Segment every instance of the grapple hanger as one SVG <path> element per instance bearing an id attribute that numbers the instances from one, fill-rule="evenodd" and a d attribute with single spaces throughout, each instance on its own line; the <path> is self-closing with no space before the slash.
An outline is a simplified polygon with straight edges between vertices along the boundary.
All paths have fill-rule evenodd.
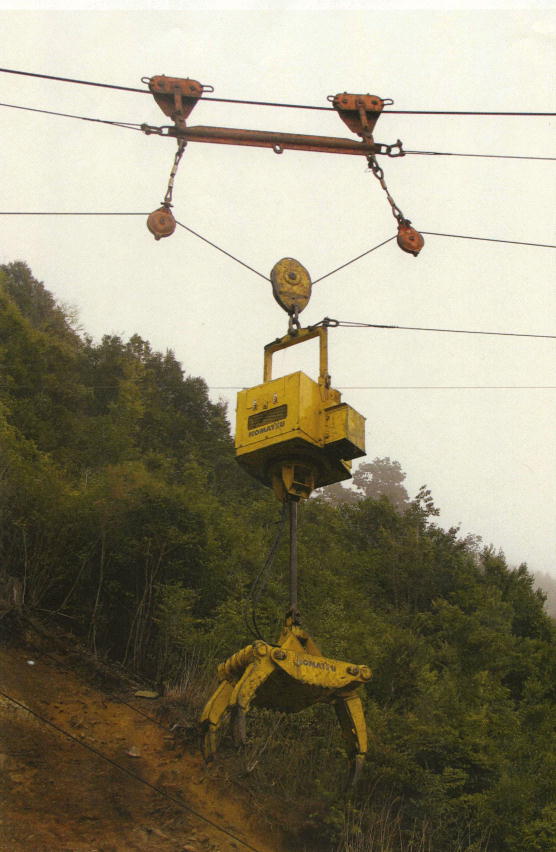
<path id="1" fill-rule="evenodd" d="M 405 155 L 401 141 L 391 144 L 375 143 L 373 136 L 374 129 L 384 107 L 393 103 L 392 99 L 383 99 L 376 95 L 343 93 L 327 96 L 333 107 L 349 130 L 361 137 L 361 141 L 351 139 L 292 133 L 206 126 L 186 127 L 186 119 L 204 93 L 213 91 L 213 87 L 204 85 L 195 80 L 169 77 L 159 75 L 142 78 L 163 112 L 174 121 L 174 126 L 156 127 L 145 124 L 141 126 L 144 133 L 176 137 L 180 146 L 190 141 L 217 144 L 249 146 L 270 148 L 280 155 L 286 150 L 307 151 L 366 156 L 373 172 L 385 190 L 398 224 L 398 245 L 405 252 L 417 256 L 424 244 L 423 236 L 414 229 L 396 206 L 386 186 L 383 173 L 376 159 L 377 154 L 394 158 Z M 161 207 L 149 217 L 148 227 L 157 239 L 170 235 L 175 228 L 175 221 L 170 211 L 171 204 L 165 199 Z M 299 309 L 294 305 L 290 312 L 291 328 L 300 326 L 297 317 Z"/>

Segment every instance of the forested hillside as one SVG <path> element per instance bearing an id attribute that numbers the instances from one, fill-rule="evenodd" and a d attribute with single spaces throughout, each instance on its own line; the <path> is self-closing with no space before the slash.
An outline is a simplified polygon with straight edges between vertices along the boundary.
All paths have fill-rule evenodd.
<path id="1" fill-rule="evenodd" d="M 348 800 L 342 792 L 346 762 L 332 709 L 324 705 L 291 718 L 253 712 L 247 749 L 240 757 L 224 746 L 221 759 L 299 838 L 299 849 L 347 852 L 458 852 L 548 852 L 556 848 L 555 627 L 525 565 L 510 569 L 503 554 L 437 525 L 433 498 L 425 486 L 413 500 L 404 489 L 401 467 L 389 459 L 376 459 L 359 471 L 356 500 L 334 488 L 301 506 L 299 535 L 300 601 L 305 624 L 328 655 L 369 664 L 374 673 L 364 697 L 371 745 L 362 783 Z M 98 344 L 75 331 L 69 318 L 23 262 L 0 267 L 0 574 L 5 624 L 12 608 L 61 623 L 98 656 L 121 664 L 175 698 L 185 726 L 191 729 L 211 689 L 215 664 L 253 639 L 248 629 L 253 607 L 263 636 L 277 639 L 286 606 L 286 541 L 280 545 L 274 568 L 256 605 L 249 593 L 274 539 L 281 508 L 275 498 L 241 471 L 235 461 L 225 408 L 210 401 L 204 380 L 187 375 L 172 353 L 159 354 L 136 334 L 128 341 L 108 335 Z"/>

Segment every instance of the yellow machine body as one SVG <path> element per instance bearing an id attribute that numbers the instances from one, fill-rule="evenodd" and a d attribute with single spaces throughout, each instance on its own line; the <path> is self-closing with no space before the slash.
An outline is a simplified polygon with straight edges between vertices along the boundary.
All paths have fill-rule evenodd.
<path id="1" fill-rule="evenodd" d="M 262 384 L 239 392 L 237 397 L 235 450 L 237 461 L 252 475 L 264 484 L 272 486 L 276 471 L 285 464 L 309 466 L 313 473 L 313 487 L 317 488 L 351 478 L 351 460 L 365 455 L 365 418 L 346 403 L 341 403 L 341 393 L 331 387 L 326 368 L 326 329 L 319 328 L 313 330 L 301 329 L 296 336 L 288 335 L 265 348 L 265 380 Z M 271 378 L 271 354 L 277 350 L 314 337 L 318 335 L 321 341 L 321 373 L 317 382 L 300 371 L 275 379 Z M 306 497 L 311 493 L 309 488 L 307 493 L 299 492 L 299 496 Z"/>

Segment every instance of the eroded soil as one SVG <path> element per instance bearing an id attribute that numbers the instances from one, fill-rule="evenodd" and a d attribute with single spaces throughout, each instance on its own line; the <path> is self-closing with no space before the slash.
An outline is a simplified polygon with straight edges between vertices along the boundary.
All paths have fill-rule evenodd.
<path id="1" fill-rule="evenodd" d="M 236 787 L 208 770 L 194 747 L 181 744 L 156 715 L 157 700 L 135 698 L 133 688 L 108 694 L 72 668 L 70 655 L 57 648 L 55 653 L 28 645 L 14 647 L 0 646 L 0 790 L 1 801 L 0 850 L 7 852 L 125 852 L 129 850 L 158 850 L 162 852 L 241 852 L 250 848 L 264 852 L 289 852 L 275 830 Z M 47 722 L 75 738 L 69 738 Z"/>

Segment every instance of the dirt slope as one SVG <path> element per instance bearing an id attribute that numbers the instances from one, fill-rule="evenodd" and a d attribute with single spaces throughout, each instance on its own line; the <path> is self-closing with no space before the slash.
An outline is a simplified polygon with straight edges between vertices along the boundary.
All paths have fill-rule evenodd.
<path id="1" fill-rule="evenodd" d="M 262 852 L 289 852 L 287 845 L 232 785 L 226 785 L 207 770 L 194 748 L 178 744 L 165 726 L 140 714 L 155 716 L 155 702 L 134 698 L 132 689 L 118 695 L 141 711 L 140 713 L 99 689 L 68 667 L 69 658 L 63 653 L 47 654 L 44 648 L 1 646 L 0 651 L 0 797 L 2 804 L 0 828 L 0 851 L 5 852 L 120 852 L 131 850 L 158 850 L 162 852 L 240 852 L 251 847 Z M 14 699 L 79 740 L 74 742 L 9 699 Z M 171 798 L 176 799 L 230 833 L 235 839 L 199 819 Z M 169 799 L 121 770 L 128 770 L 166 793 Z M 82 746 L 81 742 L 105 754 L 113 764 Z"/>

